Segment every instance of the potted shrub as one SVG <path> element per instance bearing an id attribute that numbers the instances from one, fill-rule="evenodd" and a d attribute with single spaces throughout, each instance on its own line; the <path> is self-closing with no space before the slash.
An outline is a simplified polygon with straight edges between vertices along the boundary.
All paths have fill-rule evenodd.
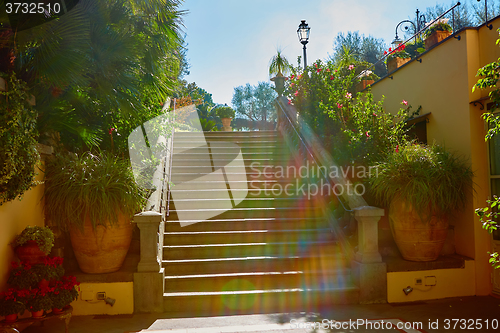
<path id="1" fill-rule="evenodd" d="M 375 81 L 379 79 L 379 78 L 376 74 L 369 70 L 363 70 L 360 74 L 360 80 L 356 85 L 356 90 L 357 92 L 361 91 L 365 89 L 375 82 Z"/>
<path id="2" fill-rule="evenodd" d="M 108 153 L 101 153 L 96 155 L 88 152 L 81 154 L 58 154 L 47 162 L 45 177 L 45 210 L 49 219 L 61 228 L 69 231 L 72 246 L 78 263 L 81 270 L 86 273 L 107 273 L 119 270 L 126 256 L 132 237 L 132 228 L 131 219 L 135 213 L 140 212 L 145 203 L 145 192 L 135 181 L 129 161 L 114 156 Z"/>
<path id="3" fill-rule="evenodd" d="M 59 257 L 46 257 L 43 264 L 35 264 L 33 265 L 25 261 L 20 263 L 12 262 L 12 268 L 7 283 L 20 289 L 26 289 L 38 286 L 39 288 L 44 287 L 48 287 L 50 281 L 60 279 L 64 274 L 64 269 L 62 266 L 63 259 Z"/>
<path id="4" fill-rule="evenodd" d="M 428 146 L 409 143 L 403 147 L 399 147 L 389 156 L 385 162 L 378 164 L 377 174 L 370 179 L 374 195 L 385 205 L 389 207 L 389 220 L 395 241 L 404 259 L 414 261 L 431 261 L 438 258 L 448 232 L 448 218 L 451 213 L 457 212 L 465 206 L 466 196 L 471 192 L 473 172 L 464 160 L 453 155 L 442 147 L 435 145 Z"/>
<path id="5" fill-rule="evenodd" d="M 449 19 L 440 19 L 430 26 L 428 28 L 424 33 L 425 43 L 425 49 L 427 50 L 448 37 L 452 34 L 452 29 L 451 25 L 447 23 Z"/>
<path id="6" fill-rule="evenodd" d="M 5 316 L 5 320 L 8 322 L 13 322 L 17 320 L 18 314 L 23 313 L 25 309 L 24 299 L 29 291 L 25 290 L 18 290 L 10 287 L 7 291 L 0 293 L 0 316 Z"/>
<path id="7" fill-rule="evenodd" d="M 52 301 L 52 311 L 55 313 L 59 313 L 63 312 L 65 307 L 78 298 L 78 292 L 76 288 L 79 284 L 74 276 L 65 276 L 59 281 L 55 281 L 54 285 L 49 294 Z"/>
<path id="8" fill-rule="evenodd" d="M 15 239 L 13 242 L 13 246 L 17 256 L 22 261 L 27 261 L 32 264 L 41 263 L 45 257 L 49 254 L 54 244 L 54 234 L 48 227 L 32 226 L 27 226 Z"/>
<path id="9" fill-rule="evenodd" d="M 26 298 L 26 308 L 32 313 L 32 317 L 37 318 L 43 317 L 44 311 L 48 311 L 52 309 L 52 301 L 49 295 L 49 288 L 32 288 Z"/>
<path id="10" fill-rule="evenodd" d="M 231 131 L 231 121 L 234 117 L 235 115 L 235 111 L 230 107 L 226 105 L 222 106 L 217 107 L 216 111 L 216 115 L 221 119 L 223 126 L 223 130 L 226 131 Z"/>
<path id="11" fill-rule="evenodd" d="M 411 60 L 411 56 L 410 55 L 405 49 L 406 48 L 405 44 L 400 44 L 397 48 L 393 50 L 389 47 L 389 52 L 385 51 L 384 54 L 389 54 L 386 60 L 387 62 L 387 70 L 389 74 L 404 64 Z"/>

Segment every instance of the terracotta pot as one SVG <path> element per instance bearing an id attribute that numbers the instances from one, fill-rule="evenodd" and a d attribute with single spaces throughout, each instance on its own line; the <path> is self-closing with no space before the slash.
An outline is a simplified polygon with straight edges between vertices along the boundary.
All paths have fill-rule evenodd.
<path id="1" fill-rule="evenodd" d="M 60 314 L 64 312 L 64 309 L 53 308 L 52 311 L 52 313 L 56 314 Z"/>
<path id="2" fill-rule="evenodd" d="M 22 261 L 26 261 L 32 264 L 36 264 L 43 263 L 46 254 L 40 250 L 38 244 L 34 241 L 28 241 L 23 245 L 15 248 L 15 252 L 18 258 Z"/>
<path id="3" fill-rule="evenodd" d="M 389 220 L 394 239 L 404 259 L 411 261 L 432 261 L 437 259 L 441 251 L 446 239 L 448 231 L 448 221 L 446 216 L 439 216 L 430 211 L 424 212 L 417 212 L 410 203 L 397 197 L 391 203 L 389 209 Z"/>
<path id="4" fill-rule="evenodd" d="M 32 317 L 35 318 L 42 318 L 44 315 L 44 310 L 40 310 L 38 311 L 31 311 Z"/>
<path id="5" fill-rule="evenodd" d="M 430 49 L 430 48 L 439 43 L 451 35 L 451 31 L 434 31 L 429 37 L 424 40 L 426 50 Z"/>
<path id="6" fill-rule="evenodd" d="M 369 80 L 363 79 L 356 85 L 356 89 L 358 92 L 363 90 L 367 88 L 369 86 L 375 82 L 374 80 Z"/>
<path id="7" fill-rule="evenodd" d="M 390 73 L 394 71 L 398 68 L 400 67 L 411 60 L 411 58 L 407 58 L 405 59 L 397 57 L 387 61 L 387 69 L 388 73 Z"/>
<path id="8" fill-rule="evenodd" d="M 17 313 L 15 314 L 10 314 L 5 316 L 5 322 L 16 322 L 18 318 L 18 314 Z"/>
<path id="9" fill-rule="evenodd" d="M 233 118 L 221 118 L 222 123 L 224 128 L 230 127 L 232 119 Z"/>
<path id="10" fill-rule="evenodd" d="M 130 222 L 130 218 L 119 213 L 117 224 L 108 227 L 98 226 L 93 230 L 90 220 L 87 218 L 84 224 L 83 233 L 77 226 L 69 227 L 71 243 L 78 263 L 81 270 L 86 273 L 94 274 L 115 272 L 120 269 L 122 265 L 129 248 L 132 237 L 133 226 Z"/>

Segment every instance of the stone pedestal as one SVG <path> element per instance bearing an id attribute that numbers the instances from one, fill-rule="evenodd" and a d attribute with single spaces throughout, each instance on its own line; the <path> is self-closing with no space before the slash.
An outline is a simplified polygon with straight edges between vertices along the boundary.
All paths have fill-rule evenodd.
<path id="1" fill-rule="evenodd" d="M 382 259 L 378 249 L 378 222 L 384 214 L 384 210 L 376 207 L 365 206 L 353 209 L 355 218 L 358 222 L 358 250 L 355 255 L 355 258 L 351 265 L 354 279 L 360 290 L 359 302 L 363 304 L 378 303 L 385 303 L 387 300 L 387 268 L 386 264 L 382 262 Z"/>
<path id="2" fill-rule="evenodd" d="M 163 246 L 164 224 L 162 214 L 154 211 L 147 211 L 134 216 L 134 221 L 140 230 L 140 247 L 141 255 L 137 270 L 134 274 L 134 312 L 163 312 L 164 274 L 164 270 L 162 267 L 162 254 Z"/>

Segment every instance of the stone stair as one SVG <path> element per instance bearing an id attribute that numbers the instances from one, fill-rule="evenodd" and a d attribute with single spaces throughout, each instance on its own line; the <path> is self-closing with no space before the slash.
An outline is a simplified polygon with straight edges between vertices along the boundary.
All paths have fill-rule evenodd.
<path id="1" fill-rule="evenodd" d="M 204 132 L 212 157 L 211 166 L 202 160 L 206 151 L 200 136 L 181 132 L 174 135 L 174 156 L 172 164 L 172 197 L 170 203 L 170 212 L 165 225 L 163 256 L 163 265 L 165 272 L 164 311 L 172 314 L 196 316 L 201 315 L 218 315 L 317 310 L 321 307 L 333 304 L 357 302 L 359 291 L 352 281 L 349 266 L 314 200 L 295 193 L 296 179 L 288 177 L 276 177 L 272 167 L 290 165 L 290 152 L 276 131 L 253 132 Z M 245 172 L 238 168 L 225 167 L 225 177 L 239 183 L 232 190 L 235 197 L 238 190 L 247 194 L 244 200 L 228 211 L 226 182 L 218 177 L 205 177 L 202 182 L 195 179 L 197 175 L 207 174 L 224 166 L 235 156 L 233 152 L 225 154 L 235 144 L 241 149 Z M 188 213 L 191 222 L 200 222 L 181 227 L 175 204 L 181 205 L 182 200 L 191 205 L 182 213 Z M 191 188 L 176 189 L 175 184 L 190 180 Z M 288 184 L 290 196 L 277 192 Z M 204 221 L 207 212 L 217 215 Z"/>

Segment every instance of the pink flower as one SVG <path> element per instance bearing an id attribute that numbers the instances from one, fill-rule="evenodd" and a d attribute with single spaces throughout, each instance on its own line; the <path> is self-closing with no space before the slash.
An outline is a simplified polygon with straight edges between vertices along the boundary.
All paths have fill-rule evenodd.
<path id="1" fill-rule="evenodd" d="M 332 75 L 330 78 L 330 80 L 334 80 L 334 76 Z"/>
<path id="2" fill-rule="evenodd" d="M 368 139 L 370 136 L 368 130 L 365 134 Z"/>
<path id="3" fill-rule="evenodd" d="M 291 105 L 291 100 L 288 99 L 288 104 Z"/>
<path id="4" fill-rule="evenodd" d="M 293 87 L 295 84 L 296 83 L 292 83 L 291 82 L 290 87 Z"/>
<path id="5" fill-rule="evenodd" d="M 407 101 L 403 99 L 402 103 L 406 106 L 408 106 L 408 102 Z"/>
<path id="6" fill-rule="evenodd" d="M 399 146 L 398 144 L 395 150 L 396 153 L 399 153 Z"/>
<path id="7" fill-rule="evenodd" d="M 316 72 L 317 71 L 318 74 L 321 70 L 321 68 L 317 68 Z"/>
<path id="8" fill-rule="evenodd" d="M 378 115 L 376 113 L 372 113 L 374 114 L 372 115 L 376 117 Z"/>
<path id="9" fill-rule="evenodd" d="M 298 96 L 299 93 L 298 90 L 293 94 L 296 96 Z"/>
<path id="10" fill-rule="evenodd" d="M 295 77 L 294 75 L 291 75 L 290 78 L 291 79 L 293 80 Z"/>
<path id="11" fill-rule="evenodd" d="M 325 70 L 328 72 L 330 72 L 330 69 L 328 68 Z"/>
<path id="12" fill-rule="evenodd" d="M 347 92 L 345 96 L 345 97 L 349 99 L 352 98 L 352 94 L 349 92 Z"/>
<path id="13" fill-rule="evenodd" d="M 354 69 L 355 66 L 351 64 L 352 65 L 349 65 L 348 69 L 350 70 Z"/>
<path id="14" fill-rule="evenodd" d="M 109 131 L 110 136 L 114 130 L 115 131 L 117 130 L 114 128 L 110 128 Z"/>
<path id="15" fill-rule="evenodd" d="M 337 106 L 340 110 L 343 106 L 343 104 L 337 103 Z"/>

